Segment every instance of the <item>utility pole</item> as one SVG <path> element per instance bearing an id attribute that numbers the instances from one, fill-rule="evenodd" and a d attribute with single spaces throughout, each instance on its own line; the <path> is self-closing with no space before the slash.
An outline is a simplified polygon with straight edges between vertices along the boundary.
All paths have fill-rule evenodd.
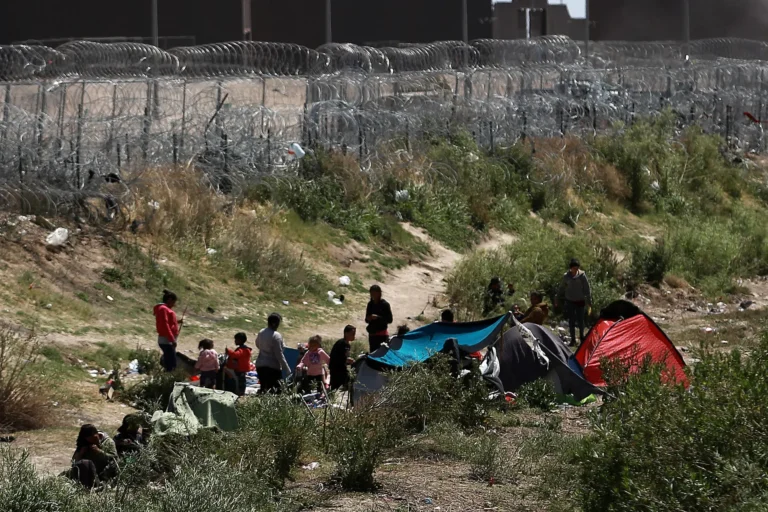
<path id="1" fill-rule="evenodd" d="M 325 39 L 327 44 L 332 42 L 332 13 L 331 0 L 325 0 Z"/>
<path id="2" fill-rule="evenodd" d="M 468 43 L 469 38 L 468 31 L 468 11 L 467 0 L 462 0 L 461 8 L 462 8 L 461 16 L 462 24 L 462 39 L 464 43 Z"/>
<path id="3" fill-rule="evenodd" d="M 242 21 L 243 41 L 252 41 L 252 28 L 251 5 L 251 0 L 242 0 Z"/>
<path id="4" fill-rule="evenodd" d="M 585 0 L 585 52 L 584 50 L 585 59 L 589 57 L 590 32 L 590 22 L 591 24 L 590 15 L 590 0 Z"/>
<path id="5" fill-rule="evenodd" d="M 682 0 L 682 6 L 683 30 L 683 34 L 684 48 L 685 58 L 687 59 L 690 54 L 690 0 Z"/>
<path id="6" fill-rule="evenodd" d="M 152 43 L 155 47 L 159 47 L 159 42 L 158 9 L 158 0 L 152 0 L 151 6 L 152 38 Z"/>

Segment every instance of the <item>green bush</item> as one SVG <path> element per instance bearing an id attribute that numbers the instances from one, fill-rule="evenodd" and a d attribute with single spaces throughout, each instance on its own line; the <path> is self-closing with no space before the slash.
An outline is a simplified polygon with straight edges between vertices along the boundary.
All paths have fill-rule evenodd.
<path id="1" fill-rule="evenodd" d="M 163 371 L 161 364 L 161 358 L 157 352 L 157 351 L 149 349 L 136 349 L 130 353 L 130 360 L 138 360 L 138 370 L 140 374 L 154 375 Z"/>
<path id="2" fill-rule="evenodd" d="M 541 290 L 551 299 L 555 299 L 561 281 L 571 258 L 578 256 L 593 288 L 593 313 L 598 311 L 621 295 L 621 287 L 619 283 L 620 271 L 615 259 L 598 240 L 577 237 L 566 237 L 546 227 L 533 224 L 526 227 L 518 241 L 496 250 L 476 252 L 465 257 L 447 277 L 447 291 L 452 303 L 456 304 L 458 312 L 471 318 L 477 318 L 483 310 L 483 302 L 488 283 L 493 276 L 499 276 L 504 280 L 515 284 L 518 294 L 515 299 L 527 297 L 530 290 Z"/>
<path id="3" fill-rule="evenodd" d="M 126 390 L 123 395 L 124 400 L 134 403 L 137 408 L 143 411 L 151 414 L 159 410 L 165 410 L 168 404 L 176 382 L 182 382 L 186 381 L 186 376 L 180 369 L 172 373 L 163 372 L 150 375 L 148 379 L 142 381 L 134 385 Z"/>
<path id="4" fill-rule="evenodd" d="M 547 412 L 551 410 L 556 406 L 557 400 L 555 389 L 553 383 L 549 379 L 544 378 L 525 384 L 518 390 L 518 396 L 522 402 L 529 407 L 541 410 Z"/>
<path id="5" fill-rule="evenodd" d="M 272 464 L 273 481 L 278 482 L 278 486 L 282 486 L 282 482 L 289 477 L 292 470 L 317 439 L 317 427 L 311 413 L 303 405 L 296 403 L 286 396 L 259 396 L 241 403 L 238 407 L 238 414 L 240 421 L 240 431 L 257 436 L 260 442 L 266 445 L 261 449 L 270 449 L 272 456 Z"/>
<path id="6" fill-rule="evenodd" d="M 466 459 L 470 466 L 470 475 L 477 480 L 485 482 L 500 482 L 507 475 L 508 461 L 508 455 L 504 449 L 499 436 L 494 434 L 486 433 L 469 438 L 469 443 L 465 446 L 466 454 Z"/>
<path id="7" fill-rule="evenodd" d="M 690 390 L 666 384 L 660 368 L 652 368 L 629 377 L 614 388 L 619 397 L 606 403 L 593 417 L 594 432 L 585 438 L 576 459 L 580 469 L 579 497 L 584 512 L 599 511 L 761 510 L 768 506 L 768 452 L 765 447 L 768 440 L 768 410 L 764 405 L 768 384 L 768 336 L 764 336 L 759 347 L 747 357 L 736 351 L 729 354 L 705 352 L 692 373 Z"/>
<path id="8" fill-rule="evenodd" d="M 359 405 L 350 411 L 336 411 L 337 416 L 332 435 L 331 456 L 336 464 L 335 479 L 344 489 L 355 491 L 370 491 L 376 489 L 375 471 L 381 462 L 386 451 L 396 446 L 403 436 L 402 421 L 398 412 L 388 407 L 379 408 L 363 405 Z"/>

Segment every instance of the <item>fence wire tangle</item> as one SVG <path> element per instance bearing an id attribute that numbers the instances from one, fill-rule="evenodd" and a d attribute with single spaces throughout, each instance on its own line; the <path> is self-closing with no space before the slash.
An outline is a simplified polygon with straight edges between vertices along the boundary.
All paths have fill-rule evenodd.
<path id="1" fill-rule="evenodd" d="M 534 40 L 453 42 L 374 48 L 332 43 L 313 50 L 292 44 L 237 42 L 174 49 L 167 52 L 145 44 L 73 42 L 54 49 L 41 46 L 0 46 L 0 203 L 42 202 L 55 209 L 93 196 L 104 199 L 103 182 L 122 177 L 124 193 L 130 193 L 129 170 L 180 163 L 198 165 L 225 192 L 254 177 L 294 173 L 297 166 L 289 149 L 292 144 L 333 149 L 356 155 L 363 173 L 377 162 L 396 157 L 380 148 L 410 142 L 425 133 L 444 134 L 458 128 L 471 132 L 479 144 L 490 149 L 529 137 L 584 136 L 621 122 L 629 125 L 639 116 L 653 116 L 670 107 L 677 113 L 679 126 L 695 123 L 744 150 L 764 150 L 762 119 L 768 119 L 764 98 L 768 44 L 734 39 L 695 41 L 687 47 L 677 43 L 593 43 L 586 59 L 581 44 L 564 37 L 546 37 Z"/>

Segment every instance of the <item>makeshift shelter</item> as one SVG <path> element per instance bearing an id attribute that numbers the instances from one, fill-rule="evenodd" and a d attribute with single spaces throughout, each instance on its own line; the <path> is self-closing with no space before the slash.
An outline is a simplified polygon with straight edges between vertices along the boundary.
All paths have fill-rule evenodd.
<path id="1" fill-rule="evenodd" d="M 236 413 L 235 406 L 238 396 L 230 392 L 197 387 L 186 383 L 176 383 L 165 412 L 157 411 L 152 418 L 153 435 L 177 434 L 182 435 L 195 435 L 200 429 L 211 428 L 217 428 L 224 431 L 232 431 L 238 428 L 238 419 Z"/>
<path id="2" fill-rule="evenodd" d="M 403 367 L 407 365 L 425 361 L 444 349 L 457 347 L 462 353 L 471 353 L 492 347 L 508 322 L 511 315 L 507 314 L 500 317 L 475 322 L 461 323 L 453 323 L 435 322 L 411 331 L 400 338 L 393 338 L 388 345 L 381 347 L 371 354 L 357 361 L 355 366 L 356 376 L 353 386 L 353 402 L 382 388 L 387 384 L 388 378 L 385 372 Z M 494 372 L 495 353 L 490 363 L 486 355 L 485 368 L 491 377 Z"/>
<path id="3" fill-rule="evenodd" d="M 527 323 L 522 326 L 528 329 L 535 339 L 534 341 L 525 338 L 524 331 L 516 325 L 507 331 L 496 346 L 500 367 L 499 377 L 506 391 L 516 391 L 525 384 L 544 378 L 551 380 L 557 393 L 563 395 L 573 395 L 576 400 L 580 401 L 592 394 L 599 394 L 603 392 L 585 380 L 569 363 L 572 354 L 561 340 L 547 328 L 536 324 Z"/>
<path id="4" fill-rule="evenodd" d="M 666 366 L 665 378 L 670 382 L 688 384 L 688 380 L 684 370 L 686 366 L 682 356 L 659 326 L 636 306 L 628 301 L 616 301 L 601 311 L 600 318 L 575 353 L 575 358 L 582 370 L 586 380 L 597 386 L 606 386 L 600 365 L 604 358 L 611 360 L 617 359 L 632 371 L 637 371 L 647 358 L 654 364 L 660 364 Z"/>

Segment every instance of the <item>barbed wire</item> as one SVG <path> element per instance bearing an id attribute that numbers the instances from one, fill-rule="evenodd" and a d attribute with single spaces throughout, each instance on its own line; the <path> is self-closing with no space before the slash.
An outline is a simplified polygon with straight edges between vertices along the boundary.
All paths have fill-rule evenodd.
<path id="1" fill-rule="evenodd" d="M 237 42 L 163 50 L 143 44 L 75 42 L 53 49 L 42 46 L 0 46 L 0 203 L 54 209 L 83 205 L 86 198 L 120 202 L 117 191 L 104 192 L 104 183 L 123 182 L 120 194 L 130 194 L 134 170 L 190 163 L 204 170 L 223 193 L 257 177 L 296 172 L 294 142 L 305 148 L 324 148 L 356 157 L 363 172 L 399 163 L 414 141 L 427 134 L 446 135 L 459 128 L 470 132 L 480 146 L 491 149 L 512 144 L 523 138 L 588 136 L 619 123 L 630 126 L 640 116 L 655 116 L 667 109 L 675 111 L 679 128 L 696 123 L 708 132 L 722 135 L 733 149 L 761 151 L 765 148 L 761 121 L 768 118 L 764 95 L 768 44 L 736 39 L 693 41 L 688 46 L 677 43 L 592 42 L 587 59 L 582 44 L 561 36 L 515 41 L 479 40 L 469 45 L 454 41 L 384 48 L 329 43 L 315 50 L 287 43 Z"/>

